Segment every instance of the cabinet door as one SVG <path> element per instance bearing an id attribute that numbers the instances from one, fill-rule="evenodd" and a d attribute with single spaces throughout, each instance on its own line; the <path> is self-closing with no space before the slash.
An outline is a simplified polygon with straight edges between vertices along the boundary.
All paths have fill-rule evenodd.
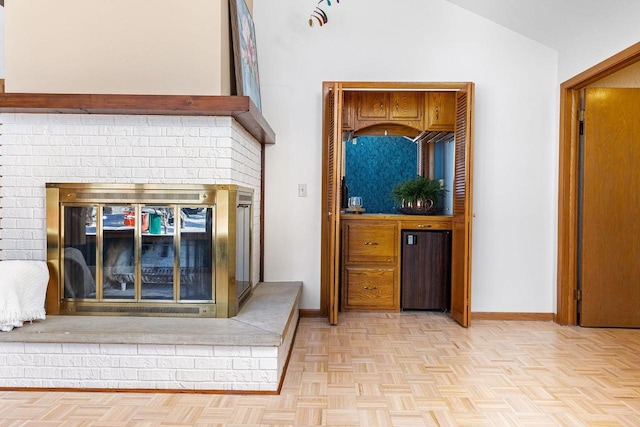
<path id="1" fill-rule="evenodd" d="M 355 123 L 354 124 L 355 114 L 354 112 L 355 108 L 355 104 L 354 100 L 355 96 L 353 92 L 343 92 L 343 98 L 342 121 L 342 130 L 353 130 Z"/>
<path id="2" fill-rule="evenodd" d="M 390 119 L 395 120 L 418 121 L 422 119 L 423 92 L 391 92 L 390 97 Z"/>
<path id="3" fill-rule="evenodd" d="M 452 241 L 451 286 L 451 316 L 464 327 L 469 326 L 470 318 L 470 306 L 472 243 L 472 198 L 473 188 L 472 184 L 473 164 L 472 112 L 471 106 L 473 102 L 473 83 L 466 90 L 457 92 L 457 115 L 455 135 L 455 173 L 453 191 Z"/>
<path id="4" fill-rule="evenodd" d="M 403 231 L 402 236 L 403 245 L 402 250 L 402 269 L 401 273 L 402 309 L 450 310 L 450 265 L 451 261 L 450 252 L 450 232 L 442 231 Z"/>
<path id="5" fill-rule="evenodd" d="M 345 268 L 345 285 L 343 289 L 343 310 L 396 310 L 396 284 L 398 281 L 396 266 L 385 266 L 369 267 L 356 266 Z"/>
<path id="6" fill-rule="evenodd" d="M 330 324 L 337 324 L 339 308 L 340 262 L 340 241 L 341 237 L 340 212 L 342 165 L 342 123 L 342 89 L 338 83 L 324 82 L 323 87 L 323 150 L 322 201 L 321 248 L 322 252 L 321 261 L 321 281 L 324 287 L 321 293 L 321 310 L 325 310 L 328 315 Z"/>
<path id="7" fill-rule="evenodd" d="M 392 263 L 397 261 L 397 249 L 398 235 L 396 223 L 373 223 L 366 221 L 354 223 L 347 223 L 344 225 L 345 235 L 346 263 Z"/>
<path id="8" fill-rule="evenodd" d="M 427 131 L 454 131 L 456 115 L 456 92 L 428 92 L 426 97 L 427 103 L 426 123 L 425 126 Z"/>
<path id="9" fill-rule="evenodd" d="M 362 92 L 358 94 L 358 106 L 357 110 L 358 120 L 363 121 L 385 121 L 388 117 L 388 104 L 389 96 L 388 92 L 380 92 L 372 91 L 370 92 Z"/>

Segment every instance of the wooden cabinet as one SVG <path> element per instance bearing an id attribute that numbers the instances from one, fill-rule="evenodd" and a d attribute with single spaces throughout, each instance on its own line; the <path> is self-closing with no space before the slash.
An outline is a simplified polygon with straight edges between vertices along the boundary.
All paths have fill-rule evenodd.
<path id="1" fill-rule="evenodd" d="M 403 230 L 402 235 L 402 254 L 401 269 L 402 309 L 437 310 L 450 310 L 451 285 L 450 278 L 451 258 L 451 231 L 429 231 Z"/>
<path id="2" fill-rule="evenodd" d="M 353 123 L 353 129 L 358 130 L 369 126 L 386 124 L 408 126 L 418 130 L 422 129 L 424 124 L 424 92 L 390 91 L 381 92 L 375 91 L 364 91 L 351 94 L 352 102 L 354 97 L 356 101 L 355 117 Z"/>
<path id="3" fill-rule="evenodd" d="M 401 305 L 400 297 L 407 300 L 407 306 L 402 301 L 402 309 L 449 309 L 450 285 L 437 295 L 431 290 L 427 295 L 418 287 L 403 284 L 414 280 L 418 284 L 436 282 L 447 283 L 450 272 L 450 232 L 452 228 L 452 217 L 442 216 L 373 215 L 358 215 L 348 214 L 342 216 L 342 256 L 341 307 L 342 311 L 400 311 Z M 426 250 L 431 251 L 428 259 L 433 260 L 436 256 L 445 261 L 434 263 L 441 269 L 425 273 L 424 267 L 425 261 L 420 261 L 411 268 L 404 264 L 403 245 L 406 243 L 401 233 L 423 234 L 441 243 L 436 237 L 447 236 L 447 246 L 439 249 L 432 245 L 427 245 Z M 423 244 L 409 247 L 420 254 L 425 248 Z"/>
<path id="4" fill-rule="evenodd" d="M 454 131 L 456 114 L 456 101 L 455 92 L 427 92 L 425 99 L 426 103 L 426 112 L 425 129 L 428 131 Z"/>
<path id="5" fill-rule="evenodd" d="M 345 92 L 343 96 L 342 122 L 342 130 L 354 130 L 354 122 L 355 116 L 354 112 L 355 108 L 355 99 L 354 92 Z"/>
<path id="6" fill-rule="evenodd" d="M 374 310 L 381 306 L 386 310 L 398 311 L 400 306 L 399 279 L 400 228 L 415 229 L 442 229 L 451 226 L 451 317 L 464 326 L 468 326 L 470 317 L 472 225 L 473 119 L 472 109 L 475 85 L 471 82 L 451 83 L 353 82 L 323 82 L 322 206 L 321 237 L 321 313 L 328 316 L 330 324 L 337 324 L 341 306 L 348 310 Z M 397 238 L 397 246 L 392 256 L 396 262 L 360 262 L 354 248 L 351 255 L 348 259 L 350 225 L 359 221 L 353 217 L 370 217 L 361 219 L 362 223 L 372 227 L 377 222 L 384 222 L 381 215 L 341 215 L 340 210 L 340 180 L 335 178 L 344 176 L 345 163 L 342 156 L 345 140 L 345 129 L 354 130 L 355 136 L 374 135 L 386 135 L 416 137 L 429 128 L 437 135 L 424 134 L 421 138 L 439 138 L 438 132 L 455 132 L 454 183 L 452 217 L 445 221 L 430 222 L 426 220 L 389 215 L 389 219 Z M 411 97 L 417 97 L 418 112 L 422 114 L 419 124 L 410 128 L 401 122 L 413 122 Z M 371 297 L 372 292 L 368 283 L 388 283 L 389 279 L 393 283 L 375 290 L 379 295 Z M 406 98 L 398 98 L 398 112 L 394 112 L 397 93 L 407 93 Z M 392 308 L 388 308 L 389 301 L 393 301 Z M 335 111 L 341 105 L 344 111 Z M 390 122 L 392 117 L 399 122 Z M 353 117 L 353 128 L 349 128 Z"/>
<path id="7" fill-rule="evenodd" d="M 422 121 L 423 111 L 422 106 L 423 98 L 423 94 L 419 92 L 390 92 L 390 114 L 389 118 L 393 121 L 400 121 L 420 123 Z"/>
<path id="8" fill-rule="evenodd" d="M 393 135 L 399 127 L 410 127 L 418 131 L 437 131 L 450 132 L 454 130 L 455 122 L 455 92 L 436 91 L 351 91 L 343 94 L 342 129 L 359 131 L 364 128 L 372 128 L 385 125 Z M 373 130 L 371 134 L 380 134 Z"/>
<path id="9" fill-rule="evenodd" d="M 401 297 L 405 292 L 402 277 L 405 273 L 401 256 L 403 241 L 400 234 L 404 232 L 419 233 L 426 231 L 451 231 L 453 218 L 445 216 L 368 215 L 341 215 L 342 227 L 341 311 L 399 311 L 401 307 Z M 411 300 L 416 300 L 415 295 L 419 290 L 406 295 L 411 295 Z M 421 308 L 409 304 L 406 308 Z M 422 270 L 418 269 L 416 274 L 420 275 Z M 425 233 L 429 235 L 436 235 L 439 233 Z M 423 281 L 433 279 L 422 277 Z M 444 256 L 446 251 L 437 255 Z M 445 295 L 448 301 L 449 295 Z"/>
<path id="10" fill-rule="evenodd" d="M 389 92 L 378 92 L 372 91 L 370 92 L 364 92 L 358 93 L 357 102 L 357 110 L 356 120 L 360 122 L 372 121 L 377 122 L 387 120 L 389 113 Z"/>
<path id="11" fill-rule="evenodd" d="M 342 311 L 366 311 L 399 311 L 399 259 L 398 252 L 399 232 L 397 223 L 389 221 L 361 221 L 357 220 L 344 220 L 342 226 L 342 240 L 343 244 L 342 255 L 343 260 L 342 279 Z"/>

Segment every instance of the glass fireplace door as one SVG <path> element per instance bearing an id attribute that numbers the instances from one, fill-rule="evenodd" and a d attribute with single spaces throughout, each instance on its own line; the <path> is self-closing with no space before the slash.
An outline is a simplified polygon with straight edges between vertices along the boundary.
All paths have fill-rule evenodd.
<path id="1" fill-rule="evenodd" d="M 136 256 L 135 241 L 136 207 L 132 205 L 105 205 L 100 206 L 101 214 L 100 219 L 97 223 L 98 248 L 102 251 L 102 288 L 98 290 L 98 299 L 136 300 L 135 290 L 135 260 Z"/>
<path id="2" fill-rule="evenodd" d="M 187 207 L 176 204 L 147 205 L 143 204 L 97 204 L 99 205 L 63 206 L 64 233 L 62 237 L 64 263 L 63 274 L 65 284 L 63 298 L 69 300 L 160 303 L 169 302 L 214 303 L 214 210 L 213 206 Z"/>
<path id="3" fill-rule="evenodd" d="M 95 205 L 86 205 L 84 206 L 65 206 L 64 211 L 64 235 L 63 253 L 64 287 L 62 293 L 65 299 L 96 299 L 96 266 L 97 260 L 96 251 L 97 247 L 96 220 L 96 213 L 99 208 Z"/>
<path id="4" fill-rule="evenodd" d="M 214 264 L 210 260 L 214 257 L 211 239 L 213 232 L 213 221 L 214 213 L 212 208 L 181 208 L 180 213 L 180 230 L 179 234 L 180 240 L 179 248 L 180 282 L 180 299 L 184 301 L 209 301 L 214 300 L 212 283 Z"/>
<path id="5" fill-rule="evenodd" d="M 175 233 L 174 220 L 176 206 L 162 205 L 160 206 L 145 206 L 141 210 L 142 223 L 148 225 L 142 229 L 141 238 L 141 298 L 148 300 L 178 300 L 177 289 L 174 285 L 176 281 L 174 265 L 176 260 L 174 245 Z"/>

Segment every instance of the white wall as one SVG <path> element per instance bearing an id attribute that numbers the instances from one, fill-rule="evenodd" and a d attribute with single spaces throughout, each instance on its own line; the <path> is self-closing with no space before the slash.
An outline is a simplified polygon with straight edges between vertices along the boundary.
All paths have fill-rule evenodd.
<path id="1" fill-rule="evenodd" d="M 4 79 L 5 59 L 4 60 L 5 54 L 4 55 L 5 48 L 5 42 L 4 31 L 5 25 L 4 12 L 4 8 L 0 6 L 0 79 Z"/>
<path id="2" fill-rule="evenodd" d="M 191 0 L 181 3 L 179 7 L 171 0 L 76 0 L 42 1 L 38 0 L 6 0 L 6 92 L 53 93 L 172 94 L 193 95 L 230 95 L 230 53 L 228 6 L 228 0 Z"/>
<path id="3" fill-rule="evenodd" d="M 636 21 L 640 13 L 640 2 L 629 2 L 626 6 L 619 10 L 615 9 L 606 11 L 609 12 L 602 17 L 602 22 L 597 26 L 585 27 L 582 35 L 578 38 L 567 40 L 559 50 L 559 82 L 563 82 L 640 41 L 640 27 Z"/>
<path id="4" fill-rule="evenodd" d="M 556 52 L 442 0 L 348 0 L 325 7 L 330 21 L 325 27 L 309 27 L 307 21 L 317 1 L 270 0 L 254 4 L 263 106 L 263 112 L 278 136 L 276 145 L 266 147 L 265 230 L 265 280 L 302 280 L 304 284 L 301 308 L 319 309 L 320 281 L 321 132 L 322 81 L 471 81 L 476 83 L 475 118 L 475 158 L 472 311 L 555 312 L 556 212 L 558 89 Z M 297 183 L 308 183 L 308 198 L 297 198 Z"/>

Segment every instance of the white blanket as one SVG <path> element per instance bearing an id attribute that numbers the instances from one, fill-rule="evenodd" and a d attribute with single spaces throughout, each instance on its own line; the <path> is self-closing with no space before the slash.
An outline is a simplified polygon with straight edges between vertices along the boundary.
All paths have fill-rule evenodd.
<path id="1" fill-rule="evenodd" d="M 0 261 L 0 331 L 9 332 L 15 327 L 22 327 L 24 321 L 30 321 L 38 319 L 45 319 L 45 306 L 46 290 L 49 278 L 49 271 L 47 265 L 44 261 L 28 261 L 16 260 L 14 261 Z"/>

